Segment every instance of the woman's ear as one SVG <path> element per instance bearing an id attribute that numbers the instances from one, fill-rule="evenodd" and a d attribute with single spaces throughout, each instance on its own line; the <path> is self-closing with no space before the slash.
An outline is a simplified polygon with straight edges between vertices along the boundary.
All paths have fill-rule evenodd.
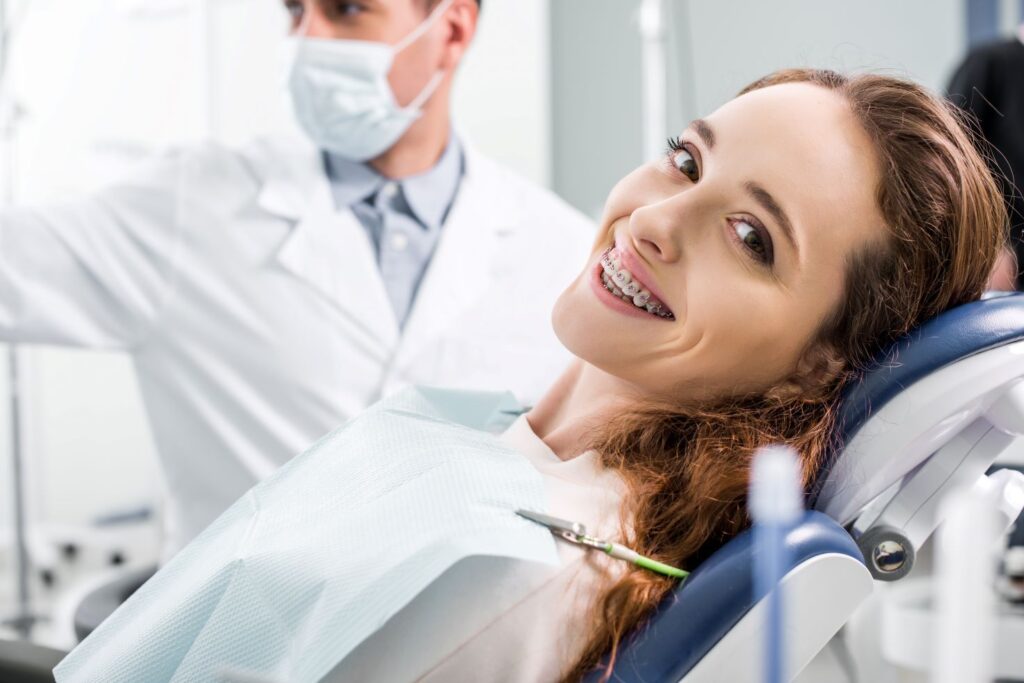
<path id="1" fill-rule="evenodd" d="M 818 344 L 804 354 L 793 373 L 785 380 L 768 391 L 766 396 L 776 399 L 786 400 L 798 397 L 813 398 L 840 377 L 846 369 L 846 363 L 830 344 Z"/>

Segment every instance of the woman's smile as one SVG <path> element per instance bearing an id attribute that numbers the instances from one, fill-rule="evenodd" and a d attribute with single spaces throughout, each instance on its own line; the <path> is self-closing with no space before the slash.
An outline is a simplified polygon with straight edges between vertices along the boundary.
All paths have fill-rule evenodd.
<path id="1" fill-rule="evenodd" d="M 627 269 L 622 262 L 624 257 L 614 246 L 604 252 L 594 270 L 592 284 L 600 300 L 615 310 L 637 317 L 648 318 L 657 318 L 670 321 L 676 320 L 673 312 L 659 299 L 653 294 L 649 285 L 639 279 L 635 273 Z"/>

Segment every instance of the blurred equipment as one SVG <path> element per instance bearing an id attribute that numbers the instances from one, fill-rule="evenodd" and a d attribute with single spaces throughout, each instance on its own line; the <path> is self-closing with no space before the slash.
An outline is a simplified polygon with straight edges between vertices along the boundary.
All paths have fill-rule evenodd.
<path id="1" fill-rule="evenodd" d="M 1024 604 L 1024 547 L 1016 546 L 1007 549 L 1003 559 L 1002 571 L 998 581 L 998 587 L 1001 597 L 1010 603 L 1017 604 Z"/>
<path id="2" fill-rule="evenodd" d="M 641 0 L 639 9 L 638 22 L 642 45 L 642 109 L 643 157 L 646 161 L 657 157 L 664 152 L 665 139 L 668 135 L 669 128 L 667 119 L 666 98 L 669 86 L 667 75 L 667 63 L 670 58 L 666 41 L 666 15 L 663 0 Z"/>
<path id="3" fill-rule="evenodd" d="M 1005 525 L 994 512 L 986 497 L 976 491 L 966 491 L 945 500 L 945 523 L 938 536 L 937 576 L 933 586 L 938 615 L 933 636 L 932 679 L 933 683 L 961 683 L 967 681 L 991 681 L 994 670 L 994 645 L 996 605 L 992 584 L 994 578 L 995 548 Z"/>
<path id="4" fill-rule="evenodd" d="M 0 639 L 0 680 L 4 683 L 51 683 L 54 679 L 51 671 L 66 654 L 62 651 L 40 646 L 32 646 L 19 642 L 7 642 Z"/>
<path id="5" fill-rule="evenodd" d="M 18 355 L 16 346 L 10 345 L 7 350 L 9 391 L 9 406 L 11 437 L 11 497 L 13 509 L 16 603 L 14 615 L 0 619 L 0 625 L 9 626 L 23 639 L 28 639 L 38 618 L 31 611 L 28 577 L 29 563 L 26 536 L 26 510 L 24 494 L 23 453 L 21 431 L 20 378 L 18 372 Z M 7 80 L 10 47 L 17 24 L 11 17 L 15 8 L 6 0 L 0 0 L 0 184 L 0 207 L 12 205 L 14 198 L 13 171 L 18 122 L 21 112 L 10 91 Z M 23 11 L 27 9 L 27 2 L 19 7 Z"/>

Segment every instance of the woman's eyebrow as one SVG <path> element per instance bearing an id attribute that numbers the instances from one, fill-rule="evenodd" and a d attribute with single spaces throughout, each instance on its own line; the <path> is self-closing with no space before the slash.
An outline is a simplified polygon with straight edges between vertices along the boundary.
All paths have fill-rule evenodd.
<path id="1" fill-rule="evenodd" d="M 755 201 L 773 216 L 785 235 L 794 251 L 799 255 L 799 250 L 795 236 L 795 232 L 788 216 L 776 200 L 771 193 L 758 184 L 752 181 L 746 181 L 745 187 Z"/>
<path id="2" fill-rule="evenodd" d="M 701 139 L 705 145 L 709 150 L 713 149 L 715 144 L 715 136 L 713 131 L 709 124 L 704 119 L 698 118 L 691 122 L 688 127 L 693 129 Z"/>
<path id="3" fill-rule="evenodd" d="M 749 180 L 744 186 L 755 201 L 771 214 L 779 225 L 794 251 L 799 255 L 799 248 L 795 236 L 795 232 L 791 220 L 771 193 L 758 184 Z M 694 130 L 701 139 L 708 150 L 713 150 L 715 143 L 715 134 L 709 123 L 701 118 L 697 118 L 687 127 Z"/>

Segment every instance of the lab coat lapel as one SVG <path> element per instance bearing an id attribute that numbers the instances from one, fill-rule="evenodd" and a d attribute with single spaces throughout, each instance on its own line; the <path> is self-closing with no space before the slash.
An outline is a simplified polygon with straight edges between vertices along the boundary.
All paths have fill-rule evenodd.
<path id="1" fill-rule="evenodd" d="M 289 145 L 288 149 L 270 153 L 258 202 L 262 208 L 284 219 L 296 222 L 275 255 L 276 263 L 345 312 L 387 349 L 393 349 L 398 341 L 399 329 L 379 271 L 370 237 L 351 210 L 336 210 L 319 152 L 306 144 L 297 149 Z"/>
<path id="2" fill-rule="evenodd" d="M 441 238 L 419 289 L 400 344 L 395 366 L 399 368 L 414 361 L 424 345 L 450 329 L 461 314 L 489 291 L 494 276 L 492 263 L 497 247 L 515 226 L 514 207 L 508 206 L 492 174 L 482 168 L 488 161 L 480 157 L 469 146 L 465 146 L 466 171 L 448 217 L 443 227 Z"/>

